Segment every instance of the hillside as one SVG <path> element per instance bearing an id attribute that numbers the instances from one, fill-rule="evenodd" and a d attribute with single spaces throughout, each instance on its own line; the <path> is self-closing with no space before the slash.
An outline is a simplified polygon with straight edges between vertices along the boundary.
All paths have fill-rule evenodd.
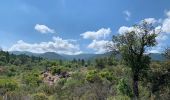
<path id="1" fill-rule="evenodd" d="M 24 54 L 29 56 L 33 56 L 40 57 L 51 60 L 59 60 L 59 59 L 63 60 L 67 60 L 80 59 L 88 60 L 93 59 L 104 57 L 110 56 L 111 54 L 111 52 L 106 53 L 102 54 L 84 54 L 74 55 L 58 54 L 54 52 L 39 53 L 25 52 L 27 51 L 22 52 L 18 51 L 12 51 L 14 52 L 9 52 L 16 55 Z M 153 53 L 149 54 L 149 55 L 153 61 L 163 61 L 167 59 L 162 55 L 163 54 L 158 53 Z M 120 57 L 120 55 L 118 55 L 115 57 L 119 59 Z"/>

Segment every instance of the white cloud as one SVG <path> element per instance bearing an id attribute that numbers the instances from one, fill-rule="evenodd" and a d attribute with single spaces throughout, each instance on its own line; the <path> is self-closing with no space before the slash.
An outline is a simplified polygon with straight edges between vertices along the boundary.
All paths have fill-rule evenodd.
<path id="1" fill-rule="evenodd" d="M 104 38 L 104 39 L 111 34 L 111 29 L 110 28 L 104 29 L 106 28 L 103 28 L 99 29 L 99 30 L 95 32 L 96 31 L 88 31 L 84 33 L 80 34 L 80 36 L 81 36 L 85 39 L 90 39 L 95 40 L 99 39 Z"/>
<path id="2" fill-rule="evenodd" d="M 162 19 L 161 24 L 162 22 L 162 26 L 159 26 L 154 29 L 156 30 L 157 28 L 160 32 L 160 29 L 162 31 L 161 34 L 158 35 L 157 40 L 158 42 L 162 42 L 168 39 L 169 39 L 170 29 L 170 11 L 168 11 L 165 13 L 167 17 L 168 18 Z"/>
<path id="3" fill-rule="evenodd" d="M 151 48 L 152 49 L 148 52 L 151 53 L 158 53 L 163 52 L 163 50 L 168 44 L 166 42 L 168 38 L 169 40 L 170 26 L 170 11 L 167 11 L 166 14 L 167 18 L 158 20 L 158 23 L 162 25 L 161 26 L 157 26 L 155 29 L 156 34 L 157 33 L 161 33 L 156 37 L 156 39 L 158 43 L 159 44 L 155 47 Z"/>
<path id="4" fill-rule="evenodd" d="M 141 31 L 134 27 L 121 26 L 118 31 L 119 34 L 124 34 L 134 31 L 139 32 Z M 145 18 L 145 19 L 139 22 L 140 23 L 142 23 L 144 21 L 148 22 L 150 25 L 152 23 L 153 24 L 157 22 L 158 21 L 154 18 Z M 161 30 L 161 26 L 157 26 L 155 29 L 156 33 L 159 33 Z"/>
<path id="5" fill-rule="evenodd" d="M 167 33 L 162 33 L 158 34 L 158 36 L 156 38 L 157 42 L 159 43 L 164 41 L 168 39 L 169 38 Z"/>
<path id="6" fill-rule="evenodd" d="M 110 43 L 112 41 L 102 40 L 93 40 L 92 43 L 91 42 L 88 46 L 88 48 L 92 49 L 96 51 L 96 52 L 94 53 L 99 54 L 107 52 L 107 48 L 106 47 L 107 43 Z"/>
<path id="7" fill-rule="evenodd" d="M 36 24 L 34 28 L 35 30 L 43 34 L 51 33 L 55 33 L 55 30 L 51 29 L 45 25 Z"/>
<path id="8" fill-rule="evenodd" d="M 164 43 L 160 43 L 156 46 L 151 48 L 146 52 L 151 53 L 159 53 L 163 52 L 163 51 L 166 46 L 166 44 Z"/>
<path id="9" fill-rule="evenodd" d="M 168 17 L 170 17 L 170 10 L 165 12 Z"/>
<path id="10" fill-rule="evenodd" d="M 160 53 L 158 49 L 156 48 L 153 49 L 147 52 L 150 53 Z"/>
<path id="11" fill-rule="evenodd" d="M 162 31 L 162 27 L 161 26 L 157 26 L 156 28 L 155 26 L 155 33 L 158 34 Z"/>
<path id="12" fill-rule="evenodd" d="M 119 34 L 125 34 L 129 32 L 131 32 L 135 30 L 134 27 L 121 26 L 118 31 Z"/>
<path id="13" fill-rule="evenodd" d="M 33 44 L 25 42 L 22 40 L 20 40 L 10 48 L 9 47 L 8 51 L 27 51 L 37 53 L 51 52 L 55 52 L 61 54 L 79 54 L 83 52 L 81 50 L 80 52 L 79 45 L 72 43 L 71 43 L 67 40 L 65 40 L 59 37 L 53 37 L 53 40 L 48 42 L 34 43 Z"/>
<path id="14" fill-rule="evenodd" d="M 157 22 L 158 21 L 154 18 L 146 18 L 142 21 L 145 21 L 150 24 L 153 24 Z"/>
<path id="15" fill-rule="evenodd" d="M 131 12 L 127 10 L 124 10 L 126 11 L 122 11 L 124 12 L 122 13 L 126 15 L 125 19 L 127 20 L 125 21 L 129 21 L 129 20 L 131 16 Z"/>
<path id="16" fill-rule="evenodd" d="M 166 18 L 163 22 L 162 29 L 163 32 L 170 33 L 170 18 Z"/>

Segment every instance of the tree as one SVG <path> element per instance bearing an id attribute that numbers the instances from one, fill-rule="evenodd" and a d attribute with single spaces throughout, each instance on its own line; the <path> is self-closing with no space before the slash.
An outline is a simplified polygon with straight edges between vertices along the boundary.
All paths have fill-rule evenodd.
<path id="1" fill-rule="evenodd" d="M 18 66 L 22 63 L 20 59 L 19 60 L 18 58 L 14 60 L 13 64 L 17 66 Z"/>
<path id="2" fill-rule="evenodd" d="M 59 63 L 59 65 L 63 65 L 63 62 L 60 58 Z"/>
<path id="3" fill-rule="evenodd" d="M 166 48 L 164 52 L 164 56 L 168 59 L 170 59 L 170 47 L 169 47 L 167 48 Z"/>
<path id="4" fill-rule="evenodd" d="M 101 69 L 105 68 L 105 62 L 103 58 L 97 58 L 96 60 L 95 58 L 96 66 L 97 68 Z"/>
<path id="5" fill-rule="evenodd" d="M 10 59 L 9 52 L 6 52 L 6 56 L 5 54 L 6 58 L 7 63 L 9 63 Z"/>
<path id="6" fill-rule="evenodd" d="M 81 61 L 81 65 L 84 66 L 85 64 L 85 60 L 83 58 Z"/>
<path id="7" fill-rule="evenodd" d="M 72 61 L 72 63 L 77 63 L 77 60 L 74 58 Z"/>
<path id="8" fill-rule="evenodd" d="M 148 69 L 150 62 L 150 58 L 149 56 L 145 54 L 147 50 L 151 47 L 155 46 L 157 44 L 156 39 L 158 33 L 155 32 L 155 29 L 153 25 L 154 24 L 148 23 L 145 21 L 143 21 L 143 22 L 139 24 L 132 27 L 133 30 L 129 32 L 123 33 L 125 34 L 114 35 L 112 41 L 113 43 L 108 46 L 111 47 L 112 51 L 117 52 L 118 52 L 121 54 L 122 58 L 127 66 L 131 68 L 133 80 L 133 90 L 135 98 L 138 98 L 139 94 L 138 89 L 138 82 L 142 73 Z"/>
<path id="9" fill-rule="evenodd" d="M 7 63 L 6 57 L 4 56 L 0 56 L 0 61 L 2 65 Z"/>

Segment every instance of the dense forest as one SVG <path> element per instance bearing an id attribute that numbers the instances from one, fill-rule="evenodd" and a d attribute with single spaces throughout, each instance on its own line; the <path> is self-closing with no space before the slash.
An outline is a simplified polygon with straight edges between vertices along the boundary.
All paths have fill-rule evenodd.
<path id="1" fill-rule="evenodd" d="M 3 50 L 0 51 L 0 100 L 130 100 L 134 99 L 145 100 L 169 100 L 170 96 L 170 49 L 166 49 L 163 54 L 167 59 L 163 61 L 155 61 L 151 60 L 147 53 L 147 49 L 156 45 L 156 40 L 157 34 L 153 30 L 153 26 L 144 22 L 142 24 L 133 26 L 139 31 L 134 31 L 124 34 L 113 36 L 113 44 L 108 44 L 107 47 L 113 54 L 106 57 L 99 57 L 92 60 L 77 59 L 69 60 L 52 60 L 46 59 L 41 57 L 29 56 L 23 54 L 19 55 L 15 55 Z M 118 54 L 122 55 L 119 59 L 115 57 Z"/>

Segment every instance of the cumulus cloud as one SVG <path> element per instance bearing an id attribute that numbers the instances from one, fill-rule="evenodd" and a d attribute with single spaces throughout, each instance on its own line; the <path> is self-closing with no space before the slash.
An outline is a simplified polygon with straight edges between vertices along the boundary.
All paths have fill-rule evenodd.
<path id="1" fill-rule="evenodd" d="M 131 32 L 135 30 L 134 27 L 121 26 L 118 31 L 119 34 L 125 34 L 129 32 Z"/>
<path id="2" fill-rule="evenodd" d="M 163 52 L 165 47 L 166 47 L 166 44 L 161 42 L 161 44 L 160 42 L 157 46 L 150 48 L 148 51 L 147 49 L 147 53 L 159 53 Z"/>
<path id="3" fill-rule="evenodd" d="M 170 18 L 166 18 L 163 22 L 163 24 L 162 28 L 163 32 L 170 33 Z"/>
<path id="4" fill-rule="evenodd" d="M 162 30 L 163 32 L 170 33 L 170 11 L 168 11 L 167 13 L 166 11 L 167 18 L 164 19 L 162 25 Z"/>
<path id="5" fill-rule="evenodd" d="M 142 21 L 145 21 L 150 24 L 153 24 L 157 22 L 158 21 L 154 18 L 146 18 Z"/>
<path id="6" fill-rule="evenodd" d="M 167 44 L 168 38 L 169 40 L 170 32 L 170 11 L 168 11 L 165 13 L 167 17 L 164 19 L 160 19 L 162 20 L 157 22 L 160 22 L 161 25 L 156 27 L 155 30 L 155 32 L 160 32 L 161 31 L 160 35 L 159 33 L 158 36 L 157 35 L 156 39 L 158 43 L 159 44 L 155 47 L 151 48 L 152 49 L 148 52 L 153 53 L 158 53 L 163 52 L 163 49 L 170 44 Z"/>
<path id="7" fill-rule="evenodd" d="M 122 12 L 124 13 L 122 14 L 125 14 L 125 20 L 128 21 L 129 21 L 129 20 L 131 16 L 131 12 L 127 10 L 126 10 Z"/>
<path id="8" fill-rule="evenodd" d="M 170 17 L 170 11 L 166 11 L 165 14 L 166 12 L 166 16 Z"/>
<path id="9" fill-rule="evenodd" d="M 95 40 L 99 39 L 104 38 L 104 39 L 111 34 L 111 29 L 109 28 L 105 29 L 107 28 L 103 28 L 99 29 L 99 30 L 95 32 L 96 31 L 88 31 L 84 33 L 80 34 L 80 36 L 81 36 L 85 39 L 90 39 Z"/>
<path id="10" fill-rule="evenodd" d="M 161 43 L 168 39 L 170 34 L 170 11 L 168 11 L 165 13 L 167 17 L 168 18 L 162 19 L 161 23 L 163 24 L 161 26 L 157 26 L 155 29 L 155 32 L 160 31 L 161 31 L 161 35 L 160 33 L 157 38 L 156 38 L 159 43 L 161 42 Z"/>
<path id="11" fill-rule="evenodd" d="M 121 26 L 118 31 L 119 34 L 123 34 L 128 33 L 134 31 L 140 32 L 140 30 L 135 29 L 137 28 L 125 26 Z M 150 24 L 154 24 L 158 21 L 154 18 L 145 18 L 145 19 L 139 22 L 139 23 L 143 23 L 141 22 L 145 21 Z M 155 28 L 156 33 L 159 33 L 160 29 L 161 31 L 161 26 L 159 26 Z"/>
<path id="12" fill-rule="evenodd" d="M 158 42 L 161 42 L 167 40 L 168 39 L 168 36 L 167 33 L 163 33 L 161 32 L 162 30 L 161 29 L 163 28 L 161 26 L 158 26 L 155 28 L 155 33 L 160 33 L 160 34 L 158 34 L 158 36 L 156 37 L 156 39 Z M 161 32 L 161 33 L 160 32 Z"/>
<path id="13" fill-rule="evenodd" d="M 43 34 L 51 33 L 55 33 L 55 30 L 49 28 L 48 26 L 44 25 L 36 24 L 34 28 L 35 30 Z"/>
<path id="14" fill-rule="evenodd" d="M 159 48 L 155 48 L 153 49 L 148 51 L 148 53 L 160 53 L 159 50 Z"/>
<path id="15" fill-rule="evenodd" d="M 77 44 L 71 43 L 67 40 L 65 40 L 59 37 L 53 37 L 52 41 L 46 42 L 37 43 L 33 43 L 33 44 L 25 42 L 22 40 L 20 40 L 10 48 L 9 49 L 8 51 L 27 51 L 37 53 L 51 52 L 55 52 L 61 54 L 70 54 L 68 55 L 75 54 L 79 54 L 83 52 L 81 50 L 80 52 L 79 45 Z"/>
<path id="16" fill-rule="evenodd" d="M 103 40 L 93 40 L 88 46 L 88 48 L 95 50 L 95 53 L 98 54 L 105 53 L 107 50 L 106 45 L 109 43 L 111 43 L 111 41 Z"/>

